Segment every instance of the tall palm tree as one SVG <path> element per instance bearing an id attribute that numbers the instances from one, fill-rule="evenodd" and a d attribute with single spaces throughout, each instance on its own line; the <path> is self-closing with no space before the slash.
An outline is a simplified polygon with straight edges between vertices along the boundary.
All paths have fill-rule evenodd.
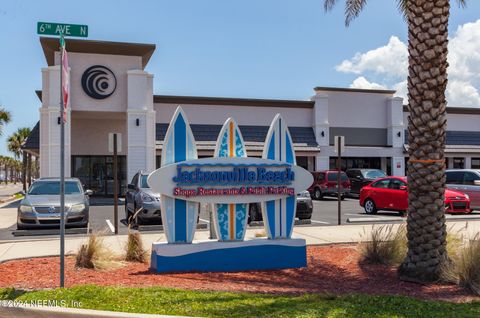
<path id="1" fill-rule="evenodd" d="M 433 281 L 439 279 L 442 266 L 448 259 L 446 251 L 446 228 L 444 210 L 445 172 L 445 161 L 444 154 L 446 127 L 446 104 L 445 93 L 447 82 L 448 27 L 450 4 L 450 0 L 396 0 L 399 9 L 407 20 L 409 37 L 408 42 L 409 63 L 408 88 L 408 107 L 409 113 L 408 126 L 409 160 L 407 167 L 408 186 L 409 185 L 407 230 L 408 242 L 408 255 L 399 268 L 399 274 L 402 279 L 413 281 Z M 346 26 L 364 10 L 367 0 L 345 0 L 345 22 Z M 324 0 L 324 6 L 327 11 L 332 9 L 339 0 Z M 467 0 L 457 0 L 460 6 L 465 6 Z"/>
<path id="2" fill-rule="evenodd" d="M 14 154 L 15 159 L 19 159 L 21 155 L 23 157 L 22 176 L 23 190 L 26 191 L 26 180 L 27 158 L 26 153 L 22 150 L 22 146 L 30 134 L 31 129 L 27 127 L 25 128 L 18 128 L 16 132 L 11 135 L 7 140 L 8 144 L 8 150 Z"/>

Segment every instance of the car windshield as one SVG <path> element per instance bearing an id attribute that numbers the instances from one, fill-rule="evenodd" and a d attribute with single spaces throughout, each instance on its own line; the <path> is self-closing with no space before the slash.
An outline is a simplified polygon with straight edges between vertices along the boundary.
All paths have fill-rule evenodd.
<path id="1" fill-rule="evenodd" d="M 60 181 L 38 181 L 33 183 L 28 192 L 29 195 L 60 195 Z M 76 194 L 82 194 L 81 188 L 79 183 L 75 181 L 65 181 L 65 195 Z"/>
<path id="2" fill-rule="evenodd" d="M 369 179 L 373 179 L 382 178 L 388 176 L 381 170 L 368 170 L 363 172 L 365 178 Z"/>
<path id="3" fill-rule="evenodd" d="M 150 188 L 147 182 L 148 175 L 142 175 L 141 177 L 140 184 L 140 188 Z"/>
<path id="4" fill-rule="evenodd" d="M 338 176 L 337 172 L 330 172 L 328 175 L 328 181 L 337 181 Z M 342 172 L 341 175 L 341 181 L 343 182 L 348 181 L 348 178 L 346 174 Z"/>

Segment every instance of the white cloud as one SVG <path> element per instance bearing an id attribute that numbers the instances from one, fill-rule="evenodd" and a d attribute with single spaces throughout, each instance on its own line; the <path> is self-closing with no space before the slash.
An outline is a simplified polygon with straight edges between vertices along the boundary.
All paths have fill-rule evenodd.
<path id="1" fill-rule="evenodd" d="M 336 70 L 345 73 L 361 74 L 367 71 L 372 71 L 378 74 L 392 75 L 395 77 L 405 77 L 407 74 L 408 66 L 407 62 L 408 58 L 407 47 L 397 36 L 391 36 L 387 45 L 378 48 L 364 53 L 356 53 L 354 57 L 350 60 L 344 60 L 340 65 L 336 66 Z"/>
<path id="2" fill-rule="evenodd" d="M 392 36 L 386 45 L 364 53 L 356 53 L 351 59 L 347 60 L 336 66 L 336 70 L 340 72 L 361 75 L 353 81 L 350 87 L 375 88 L 391 88 L 397 91 L 396 95 L 402 97 L 407 101 L 407 85 L 406 78 L 408 74 L 408 56 L 407 45 L 401 41 L 396 36 Z M 453 106 L 480 107 L 480 20 L 459 26 L 449 41 L 449 53 L 448 57 L 449 65 L 448 71 L 449 77 L 449 82 L 446 93 L 448 104 Z M 371 80 L 365 79 L 370 74 Z"/>
<path id="3" fill-rule="evenodd" d="M 472 23 L 467 23 L 458 27 L 453 38 L 450 39 L 449 46 L 449 54 L 448 59 L 450 65 L 448 71 L 450 76 L 460 79 L 467 80 L 480 80 L 480 19 Z"/>
<path id="4" fill-rule="evenodd" d="M 361 76 L 361 77 L 356 78 L 350 86 L 350 88 L 373 89 L 387 89 L 387 87 L 377 83 L 368 81 L 365 77 Z"/>
<path id="5" fill-rule="evenodd" d="M 447 89 L 447 96 L 448 104 L 452 106 L 473 107 L 480 107 L 480 94 L 478 90 L 470 82 L 466 82 L 459 80 L 450 80 Z"/>
<path id="6" fill-rule="evenodd" d="M 408 101 L 408 95 L 407 80 L 404 80 L 404 81 L 397 83 L 393 85 L 393 89 L 396 91 L 395 96 L 402 97 L 404 101 L 404 103 L 405 105 Z"/>

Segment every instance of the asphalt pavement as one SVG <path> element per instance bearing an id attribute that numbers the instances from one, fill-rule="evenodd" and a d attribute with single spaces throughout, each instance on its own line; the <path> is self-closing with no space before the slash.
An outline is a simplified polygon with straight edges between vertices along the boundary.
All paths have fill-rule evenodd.
<path id="1" fill-rule="evenodd" d="M 354 224 L 397 223 L 407 220 L 396 212 L 385 212 L 381 211 L 374 215 L 366 215 L 363 208 L 359 206 L 358 199 L 351 198 L 347 198 L 341 202 L 341 225 Z M 58 235 L 36 235 L 14 236 L 13 233 L 16 229 L 16 221 L 18 201 L 7 204 L 0 208 L 0 241 L 41 239 L 58 237 Z M 95 231 L 103 231 L 107 233 L 113 232 L 114 224 L 114 211 L 111 199 L 95 199 L 94 197 L 90 211 L 90 230 Z M 319 226 L 331 226 L 338 225 L 338 201 L 334 198 L 325 198 L 324 200 L 318 201 L 313 201 L 313 210 L 311 224 L 301 225 L 297 225 L 297 227 Z M 127 226 L 121 220 L 125 218 L 124 201 L 120 200 L 118 208 L 119 218 L 119 234 L 126 234 L 128 230 Z M 480 213 L 477 211 L 471 215 L 447 216 L 447 219 L 458 220 L 480 220 Z M 205 229 L 210 222 L 209 214 L 204 204 L 201 209 L 199 222 Z M 143 226 L 141 231 L 150 232 L 160 232 L 159 226 Z M 84 236 L 84 234 L 68 234 L 68 236 Z"/>

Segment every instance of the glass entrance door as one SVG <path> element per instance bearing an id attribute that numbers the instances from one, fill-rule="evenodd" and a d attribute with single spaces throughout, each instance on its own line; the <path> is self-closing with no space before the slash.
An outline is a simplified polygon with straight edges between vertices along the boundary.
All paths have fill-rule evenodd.
<path id="1" fill-rule="evenodd" d="M 104 196 L 109 197 L 113 196 L 114 182 L 113 156 L 72 156 L 72 176 L 80 179 L 85 188 L 91 189 L 94 193 L 95 196 Z M 118 169 L 119 191 L 120 196 L 124 195 L 126 183 L 126 156 L 118 156 Z"/>

